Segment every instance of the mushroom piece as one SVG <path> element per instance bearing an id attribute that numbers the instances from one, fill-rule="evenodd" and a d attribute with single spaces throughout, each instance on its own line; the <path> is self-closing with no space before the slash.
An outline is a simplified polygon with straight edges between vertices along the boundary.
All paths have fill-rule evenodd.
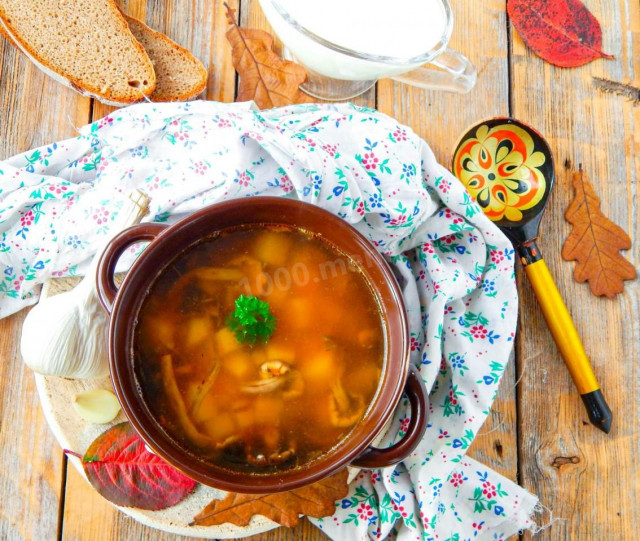
<path id="1" fill-rule="evenodd" d="M 278 360 L 263 362 L 260 368 L 260 378 L 265 379 L 282 376 L 286 374 L 290 371 L 290 366 L 286 363 L 282 361 Z"/>
<path id="2" fill-rule="evenodd" d="M 296 447 L 295 442 L 290 442 L 287 448 L 283 450 L 277 448 L 273 441 L 270 445 L 267 436 L 263 434 L 259 440 L 249 441 L 238 435 L 230 436 L 216 445 L 216 449 L 221 450 L 227 459 L 237 463 L 245 463 L 253 466 L 260 467 L 276 466 L 284 463 L 295 457 L 296 453 Z M 277 432 L 273 434 L 276 438 L 280 435 Z"/>
<path id="3" fill-rule="evenodd" d="M 198 411 L 205 397 L 210 391 L 214 384 L 221 367 L 219 362 L 215 361 L 208 375 L 201 385 L 198 386 L 196 393 L 190 408 L 188 413 L 193 414 Z"/>
<path id="4" fill-rule="evenodd" d="M 246 254 L 237 257 L 230 261 L 230 264 L 238 268 L 242 271 L 244 279 L 242 280 L 247 294 L 258 294 L 265 290 L 268 278 L 263 271 L 263 264 L 258 260 Z"/>
<path id="5" fill-rule="evenodd" d="M 173 360 L 171 355 L 163 355 L 160 360 L 161 375 L 168 398 L 172 409 L 178 420 L 181 424 L 186 436 L 197 445 L 205 447 L 213 443 L 212 439 L 199 431 L 195 424 L 189 415 L 175 377 L 173 365 Z"/>
<path id="6" fill-rule="evenodd" d="M 294 373 L 288 364 L 282 361 L 275 360 L 264 362 L 260 367 L 260 379 L 252 381 L 241 387 L 241 391 L 252 394 L 256 394 L 274 392 L 290 381 Z"/>
<path id="7" fill-rule="evenodd" d="M 289 460 L 295 456 L 295 450 L 291 445 L 289 448 L 283 451 L 278 451 L 267 455 L 260 453 L 254 456 L 253 454 L 247 452 L 246 461 L 250 464 L 256 466 L 270 466 L 279 465 Z"/>
<path id="8" fill-rule="evenodd" d="M 220 450 L 221 449 L 225 449 L 234 444 L 238 443 L 241 439 L 239 435 L 231 435 L 221 442 L 220 442 L 215 445 L 216 449 Z"/>
<path id="9" fill-rule="evenodd" d="M 332 387 L 332 393 L 329 397 L 329 407 L 331 424 L 335 427 L 343 428 L 352 426 L 360 420 L 364 414 L 365 408 L 365 402 L 362 395 L 353 395 L 346 392 L 339 379 Z"/>

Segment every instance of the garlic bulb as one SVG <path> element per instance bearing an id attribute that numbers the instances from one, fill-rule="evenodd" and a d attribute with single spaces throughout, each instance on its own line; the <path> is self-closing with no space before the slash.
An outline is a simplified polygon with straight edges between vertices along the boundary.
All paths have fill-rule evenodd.
<path id="1" fill-rule="evenodd" d="M 79 284 L 71 290 L 42 300 L 29 312 L 23 324 L 20 347 L 24 362 L 36 372 L 45 375 L 52 375 L 77 379 L 98 378 L 108 376 L 107 333 L 109 319 L 100 302 L 95 287 L 95 277 L 98 261 L 111 236 L 106 240 L 93 259 L 85 276 Z M 139 222 L 148 211 L 149 198 L 141 192 L 136 191 L 131 194 L 119 214 L 113 230 L 113 236 L 125 228 Z"/>
<path id="2" fill-rule="evenodd" d="M 118 400 L 112 391 L 105 389 L 91 389 L 75 395 L 72 404 L 77 413 L 85 420 L 92 423 L 101 424 L 105 424 L 114 420 L 117 416 L 121 408 Z"/>

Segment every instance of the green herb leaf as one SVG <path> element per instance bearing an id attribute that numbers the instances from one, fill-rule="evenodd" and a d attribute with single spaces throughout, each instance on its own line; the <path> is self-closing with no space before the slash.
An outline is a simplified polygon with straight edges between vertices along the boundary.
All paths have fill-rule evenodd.
<path id="1" fill-rule="evenodd" d="M 237 340 L 242 343 L 246 343 L 252 345 L 258 342 L 266 342 L 275 330 L 276 324 L 276 318 L 270 313 L 268 303 L 253 296 L 240 295 L 235 301 L 235 311 L 229 317 L 227 321 L 228 326 L 234 333 Z"/>

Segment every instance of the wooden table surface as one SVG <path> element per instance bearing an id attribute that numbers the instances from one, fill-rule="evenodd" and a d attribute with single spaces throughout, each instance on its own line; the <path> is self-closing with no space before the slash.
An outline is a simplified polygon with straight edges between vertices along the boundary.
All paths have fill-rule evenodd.
<path id="1" fill-rule="evenodd" d="M 452 6 L 455 18 L 452 46 L 469 56 L 479 71 L 478 83 L 471 93 L 464 96 L 420 90 L 385 80 L 355 102 L 374 107 L 408 125 L 429 142 L 440 162 L 447 163 L 455 141 L 468 125 L 490 116 L 511 115 L 536 127 L 548 140 L 555 155 L 557 182 L 544 220 L 539 243 L 581 335 L 614 416 L 612 432 L 607 435 L 590 425 L 583 407 L 547 329 L 531 289 L 518 268 L 521 305 L 515 359 L 506 372 L 496 402 L 470 454 L 537 494 L 548 511 L 539 521 L 552 525 L 535 537 L 540 540 L 633 540 L 640 531 L 640 369 L 640 293 L 637 281 L 626 284 L 625 292 L 613 300 L 593 297 L 586 285 L 572 281 L 573 264 L 561 260 L 561 246 L 570 229 L 562 216 L 572 197 L 570 175 L 580 162 L 591 177 L 605 214 L 627 230 L 635 243 L 626 256 L 636 267 L 640 256 L 640 224 L 637 201 L 640 176 L 640 104 L 596 88 L 593 76 L 640 86 L 640 3 L 636 0 L 588 0 L 584 1 L 603 25 L 603 50 L 616 56 L 614 60 L 599 60 L 578 69 L 558 69 L 533 56 L 509 23 L 504 0 L 456 0 Z M 148 539 L 187 540 L 148 528 L 125 516 L 97 495 L 66 461 L 42 414 L 32 374 L 21 362 L 18 346 L 25 311 L 0 321 L 0 539 L 112 541 Z M 0 159 L 75 134 L 77 127 L 108 114 L 112 109 L 77 94 L 46 77 L 0 37 Z M 221 0 L 128 0 L 123 8 L 190 49 L 210 69 L 206 99 L 229 102 L 234 100 L 236 78 L 224 32 L 227 25 Z M 252 538 L 262 541 L 293 539 L 318 540 L 327 538 L 305 521 L 294 530 L 281 529 Z M 242 25 L 268 28 L 256 0 L 227 0 L 240 13 Z"/>

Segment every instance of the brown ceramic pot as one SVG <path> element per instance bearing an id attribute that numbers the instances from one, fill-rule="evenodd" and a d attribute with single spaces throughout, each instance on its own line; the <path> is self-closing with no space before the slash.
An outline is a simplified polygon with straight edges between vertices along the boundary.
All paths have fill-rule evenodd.
<path id="1" fill-rule="evenodd" d="M 319 480 L 348 465 L 364 468 L 384 467 L 400 461 L 412 452 L 423 436 L 426 427 L 427 395 L 420 375 L 409 368 L 409 342 L 407 318 L 400 290 L 389 266 L 370 243 L 348 223 L 318 207 L 297 201 L 270 197 L 253 197 L 225 202 L 202 209 L 171 226 L 157 223 L 139 224 L 124 231 L 113 239 L 103 253 L 97 270 L 97 287 L 102 304 L 110 315 L 108 343 L 110 370 L 115 391 L 125 413 L 136 430 L 151 449 L 186 475 L 206 485 L 235 492 L 268 493 L 293 489 Z M 145 404 L 138 385 L 132 357 L 135 323 L 146 293 L 162 269 L 175 257 L 191 245 L 219 230 L 244 224 L 281 224 L 299 227 L 316 233 L 358 262 L 371 285 L 382 311 L 385 331 L 385 363 L 378 390 L 364 418 L 339 445 L 310 463 L 290 470 L 272 474 L 254 474 L 231 471 L 197 458 L 164 432 Z M 408 397 L 412 411 L 411 420 L 404 439 L 384 450 L 370 445 L 389 420 L 404 391 Z M 151 242 L 131 267 L 119 289 L 113 284 L 116 262 L 128 246 L 141 241 Z"/>

